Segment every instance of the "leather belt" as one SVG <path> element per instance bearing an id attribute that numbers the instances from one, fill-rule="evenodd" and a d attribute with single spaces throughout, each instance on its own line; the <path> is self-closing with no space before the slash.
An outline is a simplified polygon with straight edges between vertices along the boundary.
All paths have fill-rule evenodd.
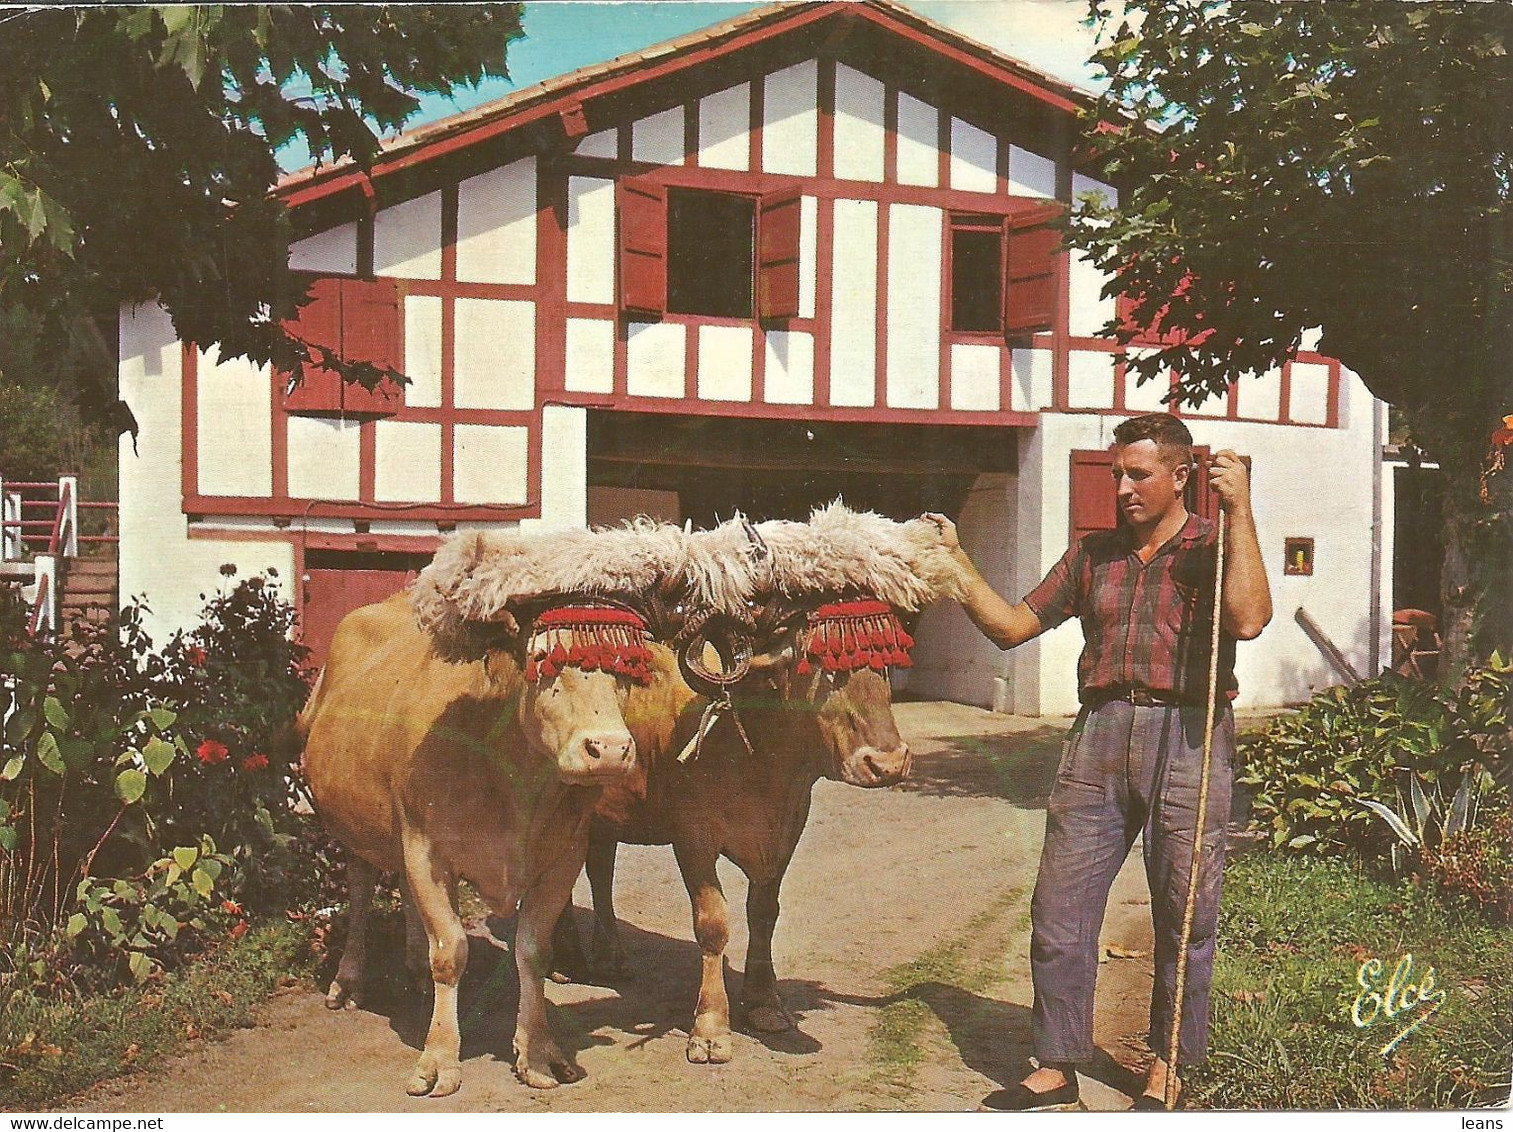
<path id="1" fill-rule="evenodd" d="M 1110 702 L 1126 702 L 1139 706 L 1200 706 L 1201 701 L 1179 695 L 1173 692 L 1158 691 L 1142 688 L 1125 688 L 1121 689 L 1103 689 L 1086 692 L 1083 697 L 1083 703 L 1090 707 L 1097 707 Z"/>

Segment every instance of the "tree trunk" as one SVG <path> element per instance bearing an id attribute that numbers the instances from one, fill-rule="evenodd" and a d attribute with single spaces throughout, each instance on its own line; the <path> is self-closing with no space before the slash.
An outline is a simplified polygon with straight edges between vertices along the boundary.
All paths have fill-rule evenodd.
<path id="1" fill-rule="evenodd" d="M 1484 662 L 1495 650 L 1508 657 L 1513 646 L 1513 451 L 1505 451 L 1509 466 L 1486 477 L 1483 473 L 1491 454 L 1491 434 L 1501 422 L 1499 417 L 1485 429 L 1479 452 L 1470 444 L 1460 443 L 1440 464 L 1446 479 L 1441 583 L 1443 648 L 1440 669 L 1448 681 L 1456 681 L 1466 665 Z M 1412 532 L 1399 532 L 1398 537 L 1412 537 Z"/>

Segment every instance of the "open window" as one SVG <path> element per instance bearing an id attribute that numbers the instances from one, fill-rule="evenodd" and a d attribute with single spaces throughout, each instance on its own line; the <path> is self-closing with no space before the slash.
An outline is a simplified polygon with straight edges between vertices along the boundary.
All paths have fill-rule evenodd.
<path id="1" fill-rule="evenodd" d="M 349 362 L 363 362 L 398 370 L 403 366 L 402 307 L 397 280 L 388 279 L 367 280 L 341 277 L 315 277 L 310 284 L 310 301 L 284 327 L 288 333 L 312 345 L 331 350 Z M 290 413 L 329 416 L 384 415 L 395 413 L 403 405 L 402 387 L 387 378 L 372 390 L 344 381 L 338 373 L 324 366 L 306 365 L 301 383 L 284 394 L 284 409 Z"/>
<path id="2" fill-rule="evenodd" d="M 796 188 L 759 197 L 744 194 L 664 186 L 643 178 L 627 178 L 618 184 L 620 306 L 626 313 L 655 319 L 666 313 L 764 320 L 796 317 L 799 313 L 801 196 Z"/>
<path id="3" fill-rule="evenodd" d="M 1047 225 L 1053 214 L 1038 208 L 1031 213 L 1019 216 L 952 214 L 949 222 L 948 263 L 949 299 L 947 310 L 951 332 L 967 334 L 998 334 L 1016 338 L 1053 328 L 1057 296 L 1056 261 L 1061 249 L 1059 231 Z"/>

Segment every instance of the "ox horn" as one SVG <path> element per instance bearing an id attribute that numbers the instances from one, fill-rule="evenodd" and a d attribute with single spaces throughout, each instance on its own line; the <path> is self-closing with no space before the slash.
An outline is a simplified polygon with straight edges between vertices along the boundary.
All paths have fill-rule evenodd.
<path id="1" fill-rule="evenodd" d="M 765 561 L 770 555 L 770 551 L 756 527 L 750 520 L 743 517 L 741 521 L 743 530 L 752 546 L 754 558 L 759 561 Z"/>

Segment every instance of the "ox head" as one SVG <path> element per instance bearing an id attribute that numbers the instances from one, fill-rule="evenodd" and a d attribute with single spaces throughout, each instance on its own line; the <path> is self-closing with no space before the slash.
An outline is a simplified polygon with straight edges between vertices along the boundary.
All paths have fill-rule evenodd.
<path id="1" fill-rule="evenodd" d="M 779 727 L 774 736 L 766 725 L 757 729 L 765 742 L 782 743 L 825 752 L 824 775 L 862 787 L 890 786 L 908 775 L 912 758 L 893 718 L 889 669 L 908 665 L 912 640 L 897 611 L 877 599 L 853 596 L 831 600 L 770 600 L 755 607 L 750 625 L 739 618 L 712 618 L 679 649 L 679 665 L 691 687 L 708 696 L 731 694 L 740 711 L 772 709 L 766 721 Z"/>
<path id="2" fill-rule="evenodd" d="M 636 766 L 636 748 L 623 714 L 631 685 L 650 683 L 652 673 L 646 618 L 628 606 L 604 600 L 576 598 L 559 600 L 522 617 L 524 646 L 522 718 L 528 738 L 546 757 L 555 757 L 561 780 L 576 784 L 601 784 L 626 777 Z"/>

